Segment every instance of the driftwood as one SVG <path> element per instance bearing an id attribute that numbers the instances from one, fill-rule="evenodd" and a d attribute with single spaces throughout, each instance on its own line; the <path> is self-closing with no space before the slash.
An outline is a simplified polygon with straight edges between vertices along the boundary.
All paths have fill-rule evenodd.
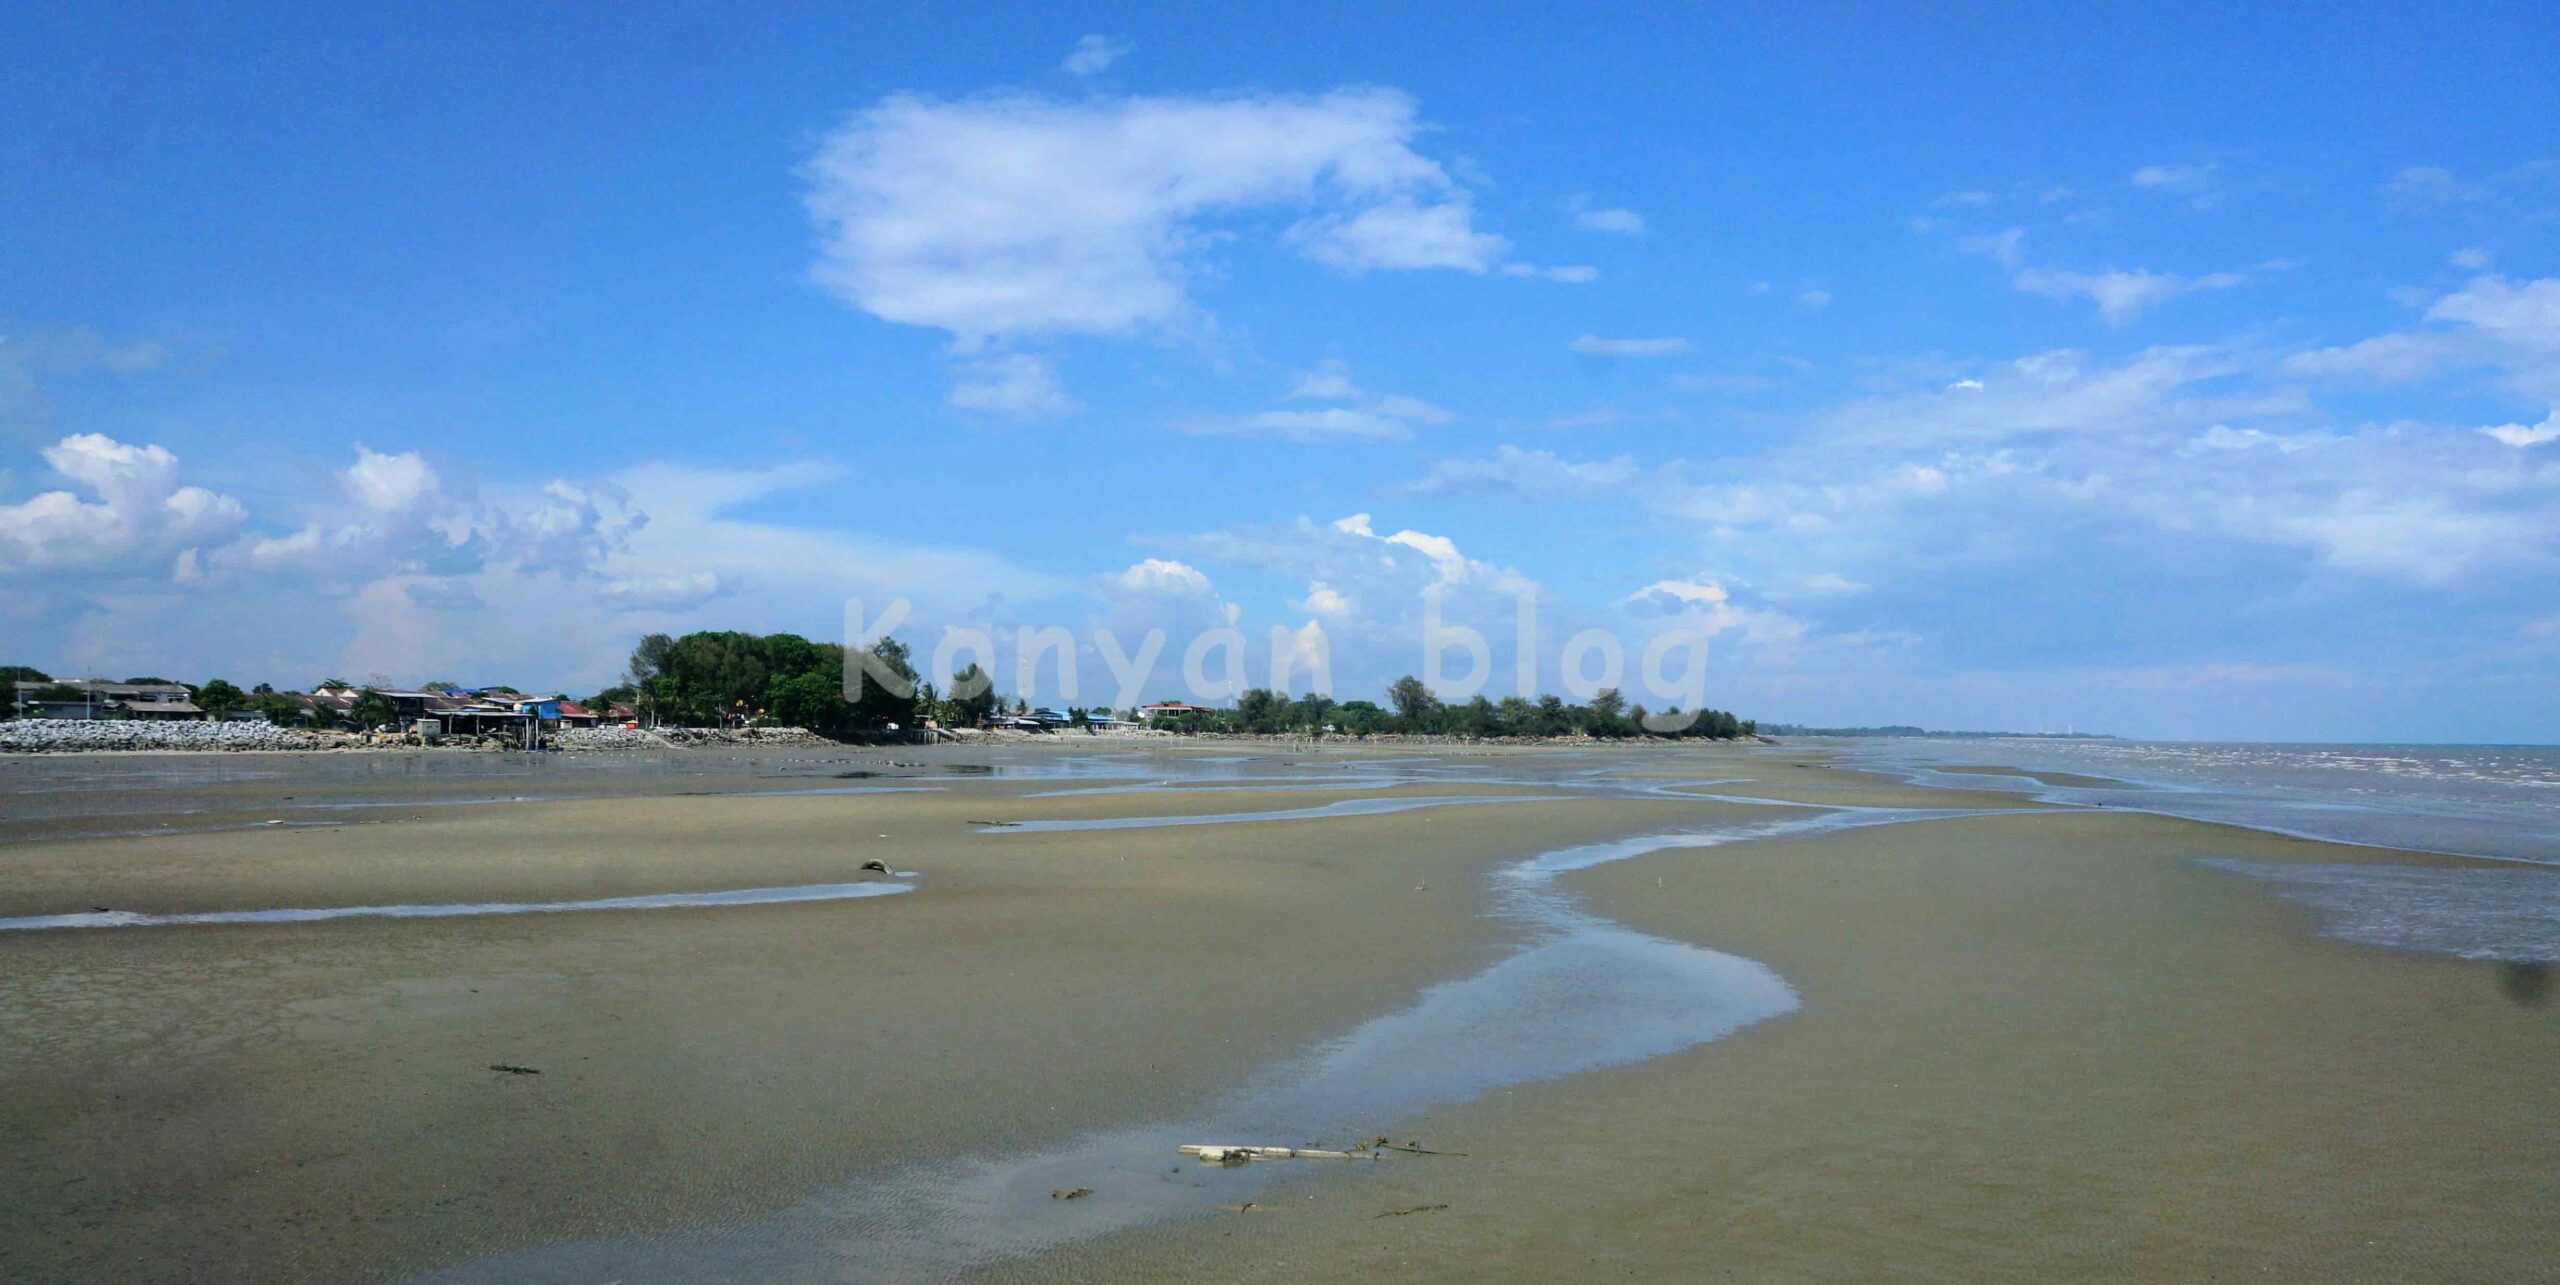
<path id="1" fill-rule="evenodd" d="M 488 1065 L 490 1071 L 516 1075 L 538 1075 L 543 1073 L 538 1069 L 519 1065 L 501 1063 Z"/>
<path id="2" fill-rule="evenodd" d="M 1430 1204 L 1406 1208 L 1385 1211 L 1373 1217 L 1380 1219 L 1447 1210 L 1450 1206 L 1446 1204 Z"/>
<path id="3" fill-rule="evenodd" d="M 1052 1199 L 1069 1201 L 1081 1199 L 1092 1194 L 1092 1189 L 1088 1188 L 1079 1187 L 1054 1189 L 1051 1194 Z"/>
<path id="4" fill-rule="evenodd" d="M 1253 1162 L 1295 1159 L 1331 1160 L 1375 1160 L 1378 1156 L 1369 1152 L 1262 1146 L 1214 1145 L 1186 1144 L 1177 1148 L 1180 1154 L 1194 1157 L 1203 1162 L 1232 1166 Z"/>

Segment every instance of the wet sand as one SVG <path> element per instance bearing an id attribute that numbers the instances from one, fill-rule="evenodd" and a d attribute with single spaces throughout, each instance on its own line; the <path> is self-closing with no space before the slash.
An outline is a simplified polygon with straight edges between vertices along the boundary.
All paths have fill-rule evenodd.
<path id="1" fill-rule="evenodd" d="M 383 1280 L 543 1242 L 749 1223 L 811 1192 L 914 1162 L 1039 1148 L 1094 1130 L 1181 1119 L 1250 1077 L 1504 955 L 1524 929 L 1487 917 L 1486 870 L 1551 848 L 1798 810 L 1574 789 L 1576 774 L 1603 769 L 1652 783 L 1751 776 L 1707 791 L 1877 806 L 2019 806 L 2018 795 L 1921 790 L 1762 751 L 1484 755 L 1482 776 L 1551 778 L 1556 789 L 1452 779 L 1032 797 L 1096 780 L 979 778 L 934 793 L 602 798 L 382 812 L 359 826 L 0 845 L 0 916 L 123 904 L 172 911 L 411 901 L 572 898 L 854 880 L 864 859 L 918 872 L 916 892 L 849 902 L 431 920 L 0 933 L 0 1278 L 91 1280 Z M 2528 1279 L 2552 1262 L 2560 1005 L 2529 1002 L 2512 969 L 2321 939 L 2308 912 L 2190 859 L 2439 862 L 2134 814 L 2047 811 L 1661 852 L 1564 876 L 1596 915 L 1769 964 L 1803 997 L 1801 1010 L 1667 1058 L 1502 1090 L 1378 1127 L 1465 1155 L 1290 1174 L 1249 1211 L 1183 1219 L 988 1268 L 1014 1279 L 1415 1275 L 1447 1280 L 1707 1277 Z M 1030 833 L 978 822 L 1255 812 L 1357 799 L 1553 792 L 1555 801 L 1245 824 Z"/>
<path id="2" fill-rule="evenodd" d="M 1254 1280 L 1391 1271 L 1401 1279 L 2541 1280 L 2560 1262 L 2560 1151 L 2559 1006 L 2514 966 L 2381 950 L 2315 937 L 2309 914 L 2185 859 L 2202 853 L 2281 861 L 2473 864 L 2286 839 L 2144 814 L 1964 818 L 1650 856 L 1571 875 L 1596 910 L 1644 931 L 1708 943 L 1771 964 L 1804 995 L 1802 1010 L 1680 1055 L 1510 1091 L 1405 1122 L 1399 1132 L 1465 1157 L 1399 1157 L 1354 1181 L 1305 1176 L 1238 1215 L 1080 1247 L 990 1278 L 1168 1278 L 1210 1270 Z"/>
<path id="3" fill-rule="evenodd" d="M 911 1160 L 1052 1141 L 1094 1128 L 1173 1116 L 1495 954 L 1506 930 L 1484 921 L 1480 869 L 1499 858 L 1698 816 L 1694 802 L 1590 798 L 1261 824 L 1071 833 L 989 832 L 979 821 L 1246 811 L 1377 796 L 1379 791 L 1220 790 L 1030 799 L 1047 781 L 915 794 L 607 799 L 398 812 L 356 827 L 12 844 L 0 850 L 0 914 L 56 913 L 99 905 L 181 911 L 462 900 L 543 900 L 860 879 L 864 859 L 919 873 L 915 893 L 849 902 L 475 918 L 0 933 L 0 1278 L 240 1281 L 386 1279 L 521 1244 L 744 1219 L 816 1187 Z M 1484 787 L 1423 783 L 1387 792 L 1418 797 L 1484 794 Z M 491 1063 L 538 1067 L 540 1076 L 490 1072 Z"/>

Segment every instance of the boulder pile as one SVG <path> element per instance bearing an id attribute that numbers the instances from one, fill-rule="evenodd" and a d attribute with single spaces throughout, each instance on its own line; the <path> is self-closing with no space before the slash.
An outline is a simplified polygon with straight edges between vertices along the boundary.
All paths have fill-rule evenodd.
<path id="1" fill-rule="evenodd" d="M 16 720 L 0 722 L 0 752 L 148 751 L 197 750 L 305 750 L 330 748 L 337 740 L 260 721 Z"/>

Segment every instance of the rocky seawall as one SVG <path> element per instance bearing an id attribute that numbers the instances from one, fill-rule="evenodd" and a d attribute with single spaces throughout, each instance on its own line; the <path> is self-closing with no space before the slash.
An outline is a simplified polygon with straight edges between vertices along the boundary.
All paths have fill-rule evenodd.
<path id="1" fill-rule="evenodd" d="M 517 748 L 504 738 L 445 737 L 428 746 L 406 736 L 298 729 L 251 721 L 0 720 L 0 753 L 377 750 L 502 751 Z M 548 735 L 548 748 L 569 752 L 690 748 L 717 746 L 779 746 L 835 744 L 826 738 L 798 728 L 693 729 L 570 728 Z"/>
<path id="2" fill-rule="evenodd" d="M 331 748 L 346 738 L 337 735 L 290 729 L 263 722 L 104 720 L 16 720 L 0 723 L 0 751 L 26 752 L 133 751 L 306 750 Z"/>

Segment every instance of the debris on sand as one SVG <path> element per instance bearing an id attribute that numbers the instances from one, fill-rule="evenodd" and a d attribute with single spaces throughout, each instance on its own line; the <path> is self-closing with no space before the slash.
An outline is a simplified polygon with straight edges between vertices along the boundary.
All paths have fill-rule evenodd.
<path id="1" fill-rule="evenodd" d="M 1091 1188 L 1077 1187 L 1056 1189 L 1050 1193 L 1053 1200 L 1078 1200 L 1093 1194 Z"/>
<path id="2" fill-rule="evenodd" d="M 894 872 L 884 861 L 874 859 L 863 862 L 859 869 L 863 871 L 874 871 L 886 874 Z"/>
<path id="3" fill-rule="evenodd" d="M 1194 1157 L 1202 1162 L 1232 1167 L 1252 1162 L 1294 1159 L 1334 1160 L 1376 1160 L 1377 1156 L 1369 1152 L 1262 1146 L 1214 1145 L 1186 1144 L 1178 1148 L 1179 1153 Z"/>
<path id="4" fill-rule="evenodd" d="M 1385 1211 L 1374 1217 L 1380 1219 L 1447 1210 L 1450 1206 L 1444 1203 L 1423 1205 Z"/>
<path id="5" fill-rule="evenodd" d="M 1420 1147 L 1418 1143 L 1410 1140 L 1399 1145 L 1383 1135 L 1361 1145 L 1363 1150 L 1390 1150 L 1409 1154 L 1443 1156 L 1465 1158 L 1467 1153 L 1431 1150 Z"/>
<path id="6" fill-rule="evenodd" d="M 489 1070 L 512 1075 L 539 1075 L 543 1073 L 537 1068 L 512 1064 L 498 1063 L 489 1064 Z"/>

